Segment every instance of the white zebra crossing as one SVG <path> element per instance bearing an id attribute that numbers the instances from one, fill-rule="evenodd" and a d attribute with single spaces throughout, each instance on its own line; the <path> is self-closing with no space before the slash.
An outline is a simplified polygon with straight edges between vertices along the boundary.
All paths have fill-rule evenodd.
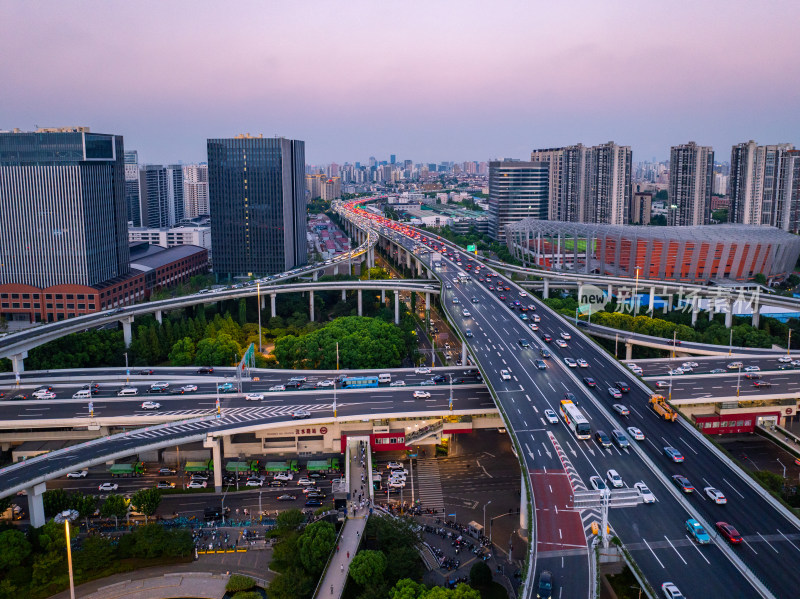
<path id="1" fill-rule="evenodd" d="M 438 464 L 435 459 L 422 459 L 417 462 L 415 470 L 418 496 L 422 507 L 435 509 L 437 514 L 444 514 L 444 504 L 440 473 Z"/>

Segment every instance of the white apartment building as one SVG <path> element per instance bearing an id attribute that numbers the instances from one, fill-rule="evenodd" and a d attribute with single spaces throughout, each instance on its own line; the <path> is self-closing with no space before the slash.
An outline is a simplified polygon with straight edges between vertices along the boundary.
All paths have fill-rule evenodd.
<path id="1" fill-rule="evenodd" d="M 128 232 L 128 242 L 142 242 L 167 248 L 184 245 L 194 245 L 208 249 L 210 260 L 212 255 L 211 230 L 209 226 L 186 226 L 169 228 L 129 227 Z"/>
<path id="2" fill-rule="evenodd" d="M 208 184 L 208 168 L 206 164 L 183 165 L 183 184 L 184 218 L 189 219 L 195 218 L 201 215 L 210 215 Z"/>

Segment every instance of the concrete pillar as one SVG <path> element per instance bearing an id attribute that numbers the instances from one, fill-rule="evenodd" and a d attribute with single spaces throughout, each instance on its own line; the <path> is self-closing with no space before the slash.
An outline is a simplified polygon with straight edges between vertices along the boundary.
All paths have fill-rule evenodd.
<path id="1" fill-rule="evenodd" d="M 579 306 L 581 303 L 581 299 L 583 295 L 584 290 L 584 286 L 582 282 L 578 281 L 578 302 Z"/>
<path id="2" fill-rule="evenodd" d="M 384 305 L 385 305 L 385 289 L 382 289 L 381 292 L 381 304 Z"/>
<path id="3" fill-rule="evenodd" d="M 319 272 L 318 270 L 314 270 L 312 274 L 312 279 L 313 281 L 317 281 L 319 277 Z"/>
<path id="4" fill-rule="evenodd" d="M 462 365 L 462 366 L 466 366 L 467 356 L 467 347 L 466 343 L 462 343 L 461 361 Z"/>
<path id="5" fill-rule="evenodd" d="M 358 316 L 362 316 L 363 314 L 362 292 L 362 290 L 358 288 L 357 295 L 357 302 L 358 308 L 357 312 Z"/>
<path id="6" fill-rule="evenodd" d="M 46 524 L 43 503 L 43 495 L 46 490 L 46 483 L 40 483 L 26 489 L 28 502 L 28 508 L 30 521 L 32 528 L 38 528 Z"/>
<path id="7" fill-rule="evenodd" d="M 751 324 L 752 327 L 757 328 L 759 325 L 760 318 L 760 314 L 759 309 L 757 304 L 753 305 L 753 310 Z"/>
<path id="8" fill-rule="evenodd" d="M 652 316 L 654 309 L 655 289 L 654 285 L 650 287 L 649 296 L 649 304 L 648 313 Z"/>
<path id="9" fill-rule="evenodd" d="M 548 299 L 549 297 L 549 279 L 547 278 L 543 278 L 543 299 Z"/>
<path id="10" fill-rule="evenodd" d="M 632 353 L 633 345 L 630 341 L 625 343 L 626 352 L 626 356 L 625 360 L 628 361 L 632 360 Z"/>
<path id="11" fill-rule="evenodd" d="M 346 289 L 342 289 L 341 295 L 342 293 L 341 301 L 346 301 Z"/>
<path id="12" fill-rule="evenodd" d="M 10 356 L 12 363 L 12 371 L 16 373 L 20 373 L 24 372 L 24 360 L 28 355 L 27 351 L 24 351 Z"/>
<path id="13" fill-rule="evenodd" d="M 122 323 L 123 329 L 124 344 L 126 348 L 130 347 L 132 340 L 132 324 L 134 320 L 134 316 L 129 316 L 124 318 L 120 322 Z"/>
<path id="14" fill-rule="evenodd" d="M 714 312 L 716 307 L 715 303 L 709 298 L 707 303 L 708 307 L 708 321 L 712 321 L 714 316 Z"/>
<path id="15" fill-rule="evenodd" d="M 608 298 L 607 298 L 609 302 L 612 301 L 613 297 L 613 286 L 612 284 L 608 284 L 607 292 Z"/>
<path id="16" fill-rule="evenodd" d="M 339 274 L 338 263 L 335 263 L 333 267 L 333 275 L 335 276 Z"/>
<path id="17" fill-rule="evenodd" d="M 399 291 L 394 291 L 394 320 L 396 325 L 399 325 L 400 321 L 400 315 L 399 308 L 400 304 Z"/>
<path id="18" fill-rule="evenodd" d="M 411 252 L 407 251 L 406 252 L 406 267 L 411 270 L 412 263 L 411 261 L 412 257 Z"/>
<path id="19" fill-rule="evenodd" d="M 271 304 L 271 317 L 274 318 L 276 317 L 276 303 L 277 293 L 272 293 L 270 294 Z"/>
<path id="20" fill-rule="evenodd" d="M 733 323 L 733 307 L 732 303 L 730 299 L 727 299 L 725 306 L 725 324 L 726 328 L 731 328 Z"/>
<path id="21" fill-rule="evenodd" d="M 425 295 L 425 309 L 426 313 L 428 313 L 430 309 L 430 293 L 426 292 Z"/>
<path id="22" fill-rule="evenodd" d="M 314 302 L 314 292 L 312 289 L 309 293 L 309 299 L 310 321 L 312 321 L 312 323 L 315 319 Z"/>
<path id="23" fill-rule="evenodd" d="M 691 313 L 691 326 L 695 326 L 697 320 L 698 314 L 697 299 L 693 298 L 692 302 Z"/>
<path id="24" fill-rule="evenodd" d="M 528 509 L 529 505 L 528 492 L 526 484 L 526 474 L 524 470 L 521 474 L 520 511 L 520 515 L 519 524 L 520 530 L 524 530 L 527 531 L 529 527 L 528 516 Z"/>
<path id="25" fill-rule="evenodd" d="M 672 294 L 670 293 L 663 297 L 664 301 L 663 313 L 665 314 L 669 312 L 671 308 L 672 298 Z"/>
<path id="26" fill-rule="evenodd" d="M 421 276 L 422 274 L 423 269 L 423 265 L 421 261 L 419 260 L 417 260 L 417 272 L 418 276 Z"/>
<path id="27" fill-rule="evenodd" d="M 161 310 L 157 310 L 155 313 L 155 317 L 157 321 L 159 324 L 163 324 L 163 315 Z"/>
<path id="28" fill-rule="evenodd" d="M 260 300 L 260 310 L 262 310 L 262 312 L 265 308 L 265 305 L 266 297 L 263 295 L 261 295 Z"/>
<path id="29" fill-rule="evenodd" d="M 222 490 L 222 473 L 223 469 L 221 451 L 221 445 L 220 438 L 208 436 L 203 443 L 204 447 L 212 449 L 213 470 L 214 484 L 216 493 L 220 493 Z"/>

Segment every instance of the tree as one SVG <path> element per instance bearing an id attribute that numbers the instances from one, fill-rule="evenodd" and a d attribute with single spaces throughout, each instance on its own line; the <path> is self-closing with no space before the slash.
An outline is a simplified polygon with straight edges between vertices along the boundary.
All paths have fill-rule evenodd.
<path id="1" fill-rule="evenodd" d="M 765 285 L 767 284 L 767 280 L 766 276 L 762 273 L 758 273 L 753 277 L 753 281 L 761 285 Z"/>
<path id="2" fill-rule="evenodd" d="M 80 518 L 86 519 L 87 530 L 88 528 L 88 518 L 93 515 L 97 508 L 98 497 L 91 495 L 85 495 L 77 491 L 70 496 L 70 508 L 78 512 Z"/>
<path id="3" fill-rule="evenodd" d="M 324 521 L 318 521 L 307 526 L 304 532 L 300 537 L 297 544 L 300 561 L 305 569 L 311 576 L 318 577 L 322 570 L 335 544 L 335 528 L 331 523 Z"/>
<path id="4" fill-rule="evenodd" d="M 295 530 L 304 522 L 305 517 L 301 510 L 297 509 L 290 509 L 279 513 L 276 519 L 276 528 L 279 532 L 282 531 Z"/>
<path id="5" fill-rule="evenodd" d="M 17 566 L 24 561 L 31 551 L 31 545 L 22 532 L 15 530 L 5 530 L 0 535 L 0 570 L 5 570 Z"/>
<path id="6" fill-rule="evenodd" d="M 188 366 L 194 363 L 196 349 L 194 341 L 188 336 L 179 340 L 173 345 L 168 357 L 171 364 L 175 366 Z"/>
<path id="7" fill-rule="evenodd" d="M 232 596 L 232 599 L 262 599 L 262 595 L 255 591 L 239 591 Z"/>
<path id="8" fill-rule="evenodd" d="M 362 550 L 357 553 L 351 563 L 349 571 L 350 575 L 356 583 L 362 586 L 369 584 L 380 584 L 383 579 L 383 575 L 386 569 L 387 563 L 386 557 L 381 551 L 369 550 Z"/>
<path id="9" fill-rule="evenodd" d="M 69 509 L 71 509 L 69 495 L 62 489 L 46 490 L 42 497 L 45 516 L 48 520 L 52 518 L 57 514 Z"/>
<path id="10" fill-rule="evenodd" d="M 109 566 L 114 558 L 115 550 L 110 539 L 96 535 L 91 535 L 83 540 L 81 548 L 75 555 L 75 561 L 76 569 L 80 571 L 94 571 L 103 570 Z"/>
<path id="11" fill-rule="evenodd" d="M 198 364 L 216 366 L 224 366 L 231 365 L 236 358 L 237 353 L 240 357 L 242 353 L 241 346 L 227 333 L 219 333 L 216 337 L 210 338 L 205 338 L 198 342 L 195 358 L 195 363 Z"/>
<path id="12" fill-rule="evenodd" d="M 153 488 L 146 489 L 142 489 L 133 494 L 131 498 L 131 506 L 137 511 L 145 515 L 146 523 L 148 517 L 154 515 L 161 501 L 161 493 L 159 489 Z"/>
<path id="13" fill-rule="evenodd" d="M 229 578 L 225 588 L 226 591 L 232 593 L 249 590 L 256 586 L 255 580 L 246 576 L 235 574 Z"/>
<path id="14" fill-rule="evenodd" d="M 398 581 L 390 591 L 389 595 L 389 599 L 417 599 L 423 595 L 427 590 L 425 586 L 410 579 L 405 578 Z"/>
<path id="15" fill-rule="evenodd" d="M 100 508 L 100 515 L 105 518 L 113 517 L 115 520 L 115 527 L 118 527 L 118 519 L 122 517 L 126 516 L 128 508 L 127 502 L 123 496 L 115 494 L 112 494 L 107 497 Z"/>
<path id="16" fill-rule="evenodd" d="M 482 587 L 489 587 L 492 582 L 492 575 L 491 570 L 487 564 L 483 561 L 479 561 L 474 564 L 470 570 L 470 585 L 477 588 Z"/>

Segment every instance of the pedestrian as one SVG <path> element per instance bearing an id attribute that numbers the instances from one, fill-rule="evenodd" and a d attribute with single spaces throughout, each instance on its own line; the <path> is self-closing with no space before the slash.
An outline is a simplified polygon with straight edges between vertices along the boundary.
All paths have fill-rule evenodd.
<path id="1" fill-rule="evenodd" d="M 349 561 L 350 554 L 349 550 L 347 553 L 347 558 Z"/>
<path id="2" fill-rule="evenodd" d="M 337 544 L 336 548 L 336 552 L 338 553 L 340 548 L 339 544 Z"/>
<path id="3" fill-rule="evenodd" d="M 343 564 L 341 564 L 340 567 L 340 572 L 343 572 Z"/>

